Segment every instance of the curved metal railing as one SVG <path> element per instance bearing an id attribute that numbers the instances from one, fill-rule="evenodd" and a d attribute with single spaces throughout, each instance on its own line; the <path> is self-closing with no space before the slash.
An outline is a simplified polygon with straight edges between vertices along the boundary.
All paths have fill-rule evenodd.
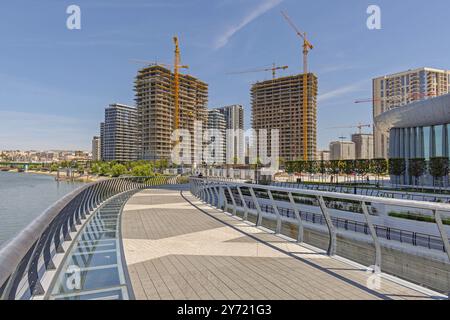
<path id="1" fill-rule="evenodd" d="M 431 247 L 428 249 L 436 249 L 445 252 L 450 262 L 450 246 L 447 231 L 442 218 L 450 214 L 450 205 L 446 204 L 420 201 L 405 200 L 349 194 L 292 188 L 222 181 L 206 178 L 205 179 L 191 177 L 190 182 L 191 192 L 200 199 L 214 206 L 226 211 L 230 210 L 235 216 L 239 210 L 243 215 L 244 220 L 248 220 L 249 214 L 256 215 L 256 225 L 261 226 L 264 217 L 276 222 L 275 232 L 281 234 L 282 222 L 295 223 L 298 228 L 298 242 L 303 242 L 304 224 L 309 222 L 304 211 L 305 205 L 318 207 L 319 214 L 314 214 L 313 219 L 320 217 L 321 224 L 327 225 L 329 240 L 327 254 L 335 256 L 337 241 L 337 229 L 342 229 L 341 221 L 331 215 L 330 210 L 335 209 L 333 205 L 337 202 L 351 206 L 353 211 L 346 210 L 350 213 L 357 213 L 362 215 L 364 233 L 371 236 L 375 249 L 374 266 L 381 270 L 381 245 L 380 238 L 395 240 L 388 235 L 383 237 L 380 227 L 373 223 L 373 213 L 371 209 L 373 204 L 380 204 L 397 207 L 411 208 L 418 210 L 429 211 L 434 219 L 436 227 L 439 232 L 440 237 L 435 237 L 440 244 L 436 247 Z M 347 230 L 351 231 L 347 226 Z"/>
<path id="2" fill-rule="evenodd" d="M 50 207 L 0 250 L 0 299 L 29 299 L 37 295 L 41 295 L 45 293 L 42 281 L 44 275 L 47 271 L 56 270 L 55 255 L 66 253 L 63 244 L 68 241 L 72 241 L 73 232 L 77 232 L 89 216 L 103 203 L 112 197 L 127 191 L 143 189 L 156 185 L 171 184 L 177 184 L 177 176 L 158 176 L 156 177 L 131 177 L 103 180 L 85 185 L 68 194 Z"/>
<path id="3" fill-rule="evenodd" d="M 318 184 L 310 183 L 312 184 L 284 182 L 272 182 L 271 185 L 278 187 L 293 188 L 311 190 L 342 193 L 355 194 L 366 196 L 378 197 L 407 200 L 422 201 L 441 203 L 450 203 L 450 195 L 446 194 L 426 193 L 420 193 L 420 189 L 416 188 L 418 190 L 413 192 L 407 191 L 401 191 L 391 190 L 387 188 L 366 187 L 353 186 L 334 184 Z"/>

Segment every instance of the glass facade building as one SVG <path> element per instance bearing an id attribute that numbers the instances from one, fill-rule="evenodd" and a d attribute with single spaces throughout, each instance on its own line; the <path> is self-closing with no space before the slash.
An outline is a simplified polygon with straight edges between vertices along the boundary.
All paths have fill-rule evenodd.
<path id="1" fill-rule="evenodd" d="M 389 133 L 389 159 L 396 159 L 400 158 L 405 160 L 406 166 L 405 173 L 399 177 L 390 177 L 399 184 L 411 184 L 432 185 L 435 181 L 427 171 L 419 180 L 411 177 L 408 172 L 411 159 L 424 159 L 428 161 L 433 158 L 450 158 L 450 95 L 444 95 L 435 98 L 409 104 L 405 106 L 396 108 L 386 112 L 375 118 L 375 124 L 378 129 Z M 442 181 L 447 185 L 449 184 L 448 174 Z"/>
<path id="2" fill-rule="evenodd" d="M 120 104 L 112 104 L 105 109 L 105 121 L 101 128 L 102 160 L 107 161 L 134 161 L 138 159 L 139 153 L 139 137 L 137 111 L 136 107 Z"/>
<path id="3" fill-rule="evenodd" d="M 415 158 L 423 158 L 427 160 L 434 157 L 450 157 L 450 139 L 449 141 L 450 124 L 446 124 L 440 125 L 422 127 L 400 128 L 394 128 L 390 130 L 390 149 L 389 158 L 403 158 L 407 160 Z"/>

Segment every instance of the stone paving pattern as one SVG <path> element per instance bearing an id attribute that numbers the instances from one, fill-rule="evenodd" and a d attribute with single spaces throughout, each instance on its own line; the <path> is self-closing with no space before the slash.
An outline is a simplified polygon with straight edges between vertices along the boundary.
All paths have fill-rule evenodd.
<path id="1" fill-rule="evenodd" d="M 135 298 L 140 300 L 203 299 L 291 300 L 295 299 L 308 300 L 325 299 L 329 300 L 416 299 L 428 299 L 432 297 L 411 288 L 383 278 L 380 289 L 372 290 L 367 288 L 368 272 L 312 249 L 284 239 L 226 214 L 199 201 L 188 190 L 180 191 L 180 187 L 168 186 L 163 188 L 145 190 L 133 196 L 125 205 L 122 217 L 122 233 L 126 262 Z"/>

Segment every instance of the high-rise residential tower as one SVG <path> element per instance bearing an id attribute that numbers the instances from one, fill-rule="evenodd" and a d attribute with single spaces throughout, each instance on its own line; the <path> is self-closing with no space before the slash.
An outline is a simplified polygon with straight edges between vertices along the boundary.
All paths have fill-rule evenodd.
<path id="1" fill-rule="evenodd" d="M 121 104 L 112 104 L 105 109 L 105 116 L 102 145 L 103 145 L 103 160 L 108 161 L 133 161 L 138 159 L 139 151 L 139 140 L 137 116 L 137 109 L 134 107 Z"/>
<path id="2" fill-rule="evenodd" d="M 92 140 L 92 160 L 95 161 L 100 161 L 101 159 L 101 142 L 100 137 L 96 136 L 94 136 Z"/>
<path id="3" fill-rule="evenodd" d="M 227 132 L 225 141 L 226 151 L 226 163 L 230 164 L 239 163 L 244 164 L 245 160 L 244 131 L 244 110 L 242 105 L 231 105 L 215 109 L 222 113 L 225 119 Z"/>
<path id="4" fill-rule="evenodd" d="M 412 102 L 431 98 L 449 93 L 450 75 L 450 71 L 428 68 L 417 69 L 384 76 L 373 79 L 373 117 L 374 119 L 381 114 L 396 107 L 403 106 Z M 374 154 L 375 158 L 388 158 L 388 149 L 389 143 L 388 132 L 383 132 L 374 126 Z"/>
<path id="5" fill-rule="evenodd" d="M 209 137 L 210 138 L 207 144 L 213 144 L 217 148 L 213 148 L 213 154 L 209 155 L 213 158 L 204 160 L 209 164 L 212 162 L 216 162 L 218 164 L 226 164 L 226 140 L 226 129 L 227 129 L 225 117 L 219 110 L 215 109 L 208 111 L 208 123 L 207 128 L 215 131 L 221 136 L 219 137 L 215 134 Z M 213 159 L 216 161 L 211 161 Z"/>
<path id="6" fill-rule="evenodd" d="M 104 134 L 105 124 L 106 123 L 102 122 L 100 124 L 100 160 L 104 161 L 103 160 L 104 158 L 104 138 L 105 140 Z"/>
<path id="7" fill-rule="evenodd" d="M 309 161 L 315 159 L 317 148 L 317 135 L 316 131 L 317 115 L 317 77 L 311 73 L 308 76 L 308 80 L 307 93 L 303 86 L 303 74 L 279 78 L 257 83 L 253 85 L 251 90 L 252 104 L 252 128 L 258 131 L 261 129 L 267 129 L 269 138 L 267 147 L 270 151 L 271 146 L 270 137 L 270 130 L 278 128 L 280 140 L 279 147 L 280 157 L 285 161 L 290 161 L 303 159 L 304 155 L 303 151 L 304 147 L 303 140 L 307 139 L 307 152 Z M 306 115 L 303 111 L 303 94 L 307 94 L 308 104 Z M 306 117 L 307 129 L 307 137 L 304 137 L 303 129 L 304 117 Z"/>
<path id="8" fill-rule="evenodd" d="M 175 113 L 174 92 L 174 74 L 167 68 L 158 65 L 154 65 L 143 68 L 139 71 L 135 81 L 135 97 L 138 113 L 139 130 L 141 139 L 141 157 L 145 160 L 159 160 L 164 159 L 171 160 L 172 149 L 175 143 L 171 140 L 175 128 L 174 113 Z M 206 129 L 207 121 L 208 84 L 189 75 L 180 75 L 179 106 L 179 129 L 187 129 L 191 135 L 191 148 L 192 155 L 196 152 L 201 152 L 202 144 L 194 143 L 194 121 L 202 121 L 202 129 Z"/>

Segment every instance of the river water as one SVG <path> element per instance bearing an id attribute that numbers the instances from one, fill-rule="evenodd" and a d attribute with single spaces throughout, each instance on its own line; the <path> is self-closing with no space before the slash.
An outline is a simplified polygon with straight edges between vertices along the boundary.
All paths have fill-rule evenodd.
<path id="1" fill-rule="evenodd" d="M 0 172 L 0 247 L 11 239 L 46 209 L 58 200 L 68 193 L 82 185 L 82 183 L 74 182 L 56 182 L 53 176 L 26 173 L 6 172 Z"/>

